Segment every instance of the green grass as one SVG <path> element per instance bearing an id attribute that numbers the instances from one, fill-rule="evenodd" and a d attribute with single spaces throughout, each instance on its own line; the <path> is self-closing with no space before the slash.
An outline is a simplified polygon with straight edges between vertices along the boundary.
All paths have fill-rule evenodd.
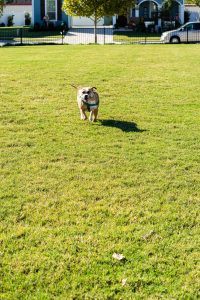
<path id="1" fill-rule="evenodd" d="M 124 30 L 126 31 L 115 31 L 113 36 L 113 40 L 116 42 L 125 43 L 137 43 L 143 41 L 156 41 L 156 42 L 160 40 L 161 34 L 153 33 L 146 33 L 138 32 L 128 31 Z"/>
<path id="2" fill-rule="evenodd" d="M 8 41 L 7 40 L 15 42 L 19 42 L 21 34 L 23 35 L 22 36 L 23 40 L 28 41 L 26 40 L 38 42 L 45 41 L 47 42 L 52 39 L 55 41 L 55 39 L 59 39 L 58 40 L 62 38 L 62 35 L 60 31 L 34 31 L 29 27 L 3 27 L 1 28 L 0 29 L 0 40 Z M 20 29 L 22 29 L 22 33 L 21 33 Z"/>
<path id="3" fill-rule="evenodd" d="M 0 31 L 5 30 L 10 30 L 13 29 L 11 30 L 16 29 L 25 28 L 30 29 L 31 27 L 32 26 L 27 26 L 23 25 L 25 26 L 4 26 L 0 27 Z"/>
<path id="4" fill-rule="evenodd" d="M 120 46 L 47 46 L 0 48 L 1 147 L 0 266 L 0 299 L 7 299 L 195 299 L 199 298 L 199 208 L 200 186 L 199 160 L 200 142 L 200 104 L 199 100 L 200 90 L 199 80 L 200 76 L 200 45 L 168 45 Z M 96 86 L 100 95 L 101 104 L 98 123 L 80 122 L 75 91 L 67 84 L 72 83 Z M 120 262 L 112 258 L 114 252 L 123 254 L 127 260 Z M 122 279 L 127 279 L 126 284 L 122 285 Z"/>

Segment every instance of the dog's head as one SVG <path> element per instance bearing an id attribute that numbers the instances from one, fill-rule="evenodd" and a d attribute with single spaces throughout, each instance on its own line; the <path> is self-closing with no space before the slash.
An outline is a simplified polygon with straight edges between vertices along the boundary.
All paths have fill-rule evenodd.
<path id="1" fill-rule="evenodd" d="M 94 87 L 83 87 L 78 90 L 79 96 L 82 99 L 80 100 L 86 101 L 86 102 L 95 98 L 96 96 L 96 88 Z"/>

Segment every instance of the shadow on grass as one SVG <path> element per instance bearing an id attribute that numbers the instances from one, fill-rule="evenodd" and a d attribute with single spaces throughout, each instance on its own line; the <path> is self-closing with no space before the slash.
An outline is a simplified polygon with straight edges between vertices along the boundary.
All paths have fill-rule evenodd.
<path id="1" fill-rule="evenodd" d="M 136 123 L 132 122 L 123 121 L 119 120 L 100 120 L 101 125 L 108 127 L 114 127 L 120 129 L 125 132 L 142 132 L 147 130 L 143 130 L 138 128 Z"/>

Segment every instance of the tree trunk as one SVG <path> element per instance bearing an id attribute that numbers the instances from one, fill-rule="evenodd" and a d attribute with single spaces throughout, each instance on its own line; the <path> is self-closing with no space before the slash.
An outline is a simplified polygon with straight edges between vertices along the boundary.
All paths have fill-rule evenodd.
<path id="1" fill-rule="evenodd" d="M 94 24 L 94 32 L 95 40 L 95 44 L 97 44 L 97 18 L 95 15 Z"/>

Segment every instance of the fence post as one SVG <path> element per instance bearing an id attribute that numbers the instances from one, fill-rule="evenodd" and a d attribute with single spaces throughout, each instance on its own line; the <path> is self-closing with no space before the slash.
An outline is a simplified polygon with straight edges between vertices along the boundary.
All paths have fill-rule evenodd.
<path id="1" fill-rule="evenodd" d="M 64 29 L 62 29 L 62 46 L 64 43 Z"/>
<path id="2" fill-rule="evenodd" d="M 187 29 L 187 44 L 188 42 L 188 27 Z"/>
<path id="3" fill-rule="evenodd" d="M 105 40 L 105 38 L 106 30 L 104 26 L 104 46 L 106 41 Z"/>
<path id="4" fill-rule="evenodd" d="M 20 28 L 20 45 L 23 45 L 23 28 Z"/>

